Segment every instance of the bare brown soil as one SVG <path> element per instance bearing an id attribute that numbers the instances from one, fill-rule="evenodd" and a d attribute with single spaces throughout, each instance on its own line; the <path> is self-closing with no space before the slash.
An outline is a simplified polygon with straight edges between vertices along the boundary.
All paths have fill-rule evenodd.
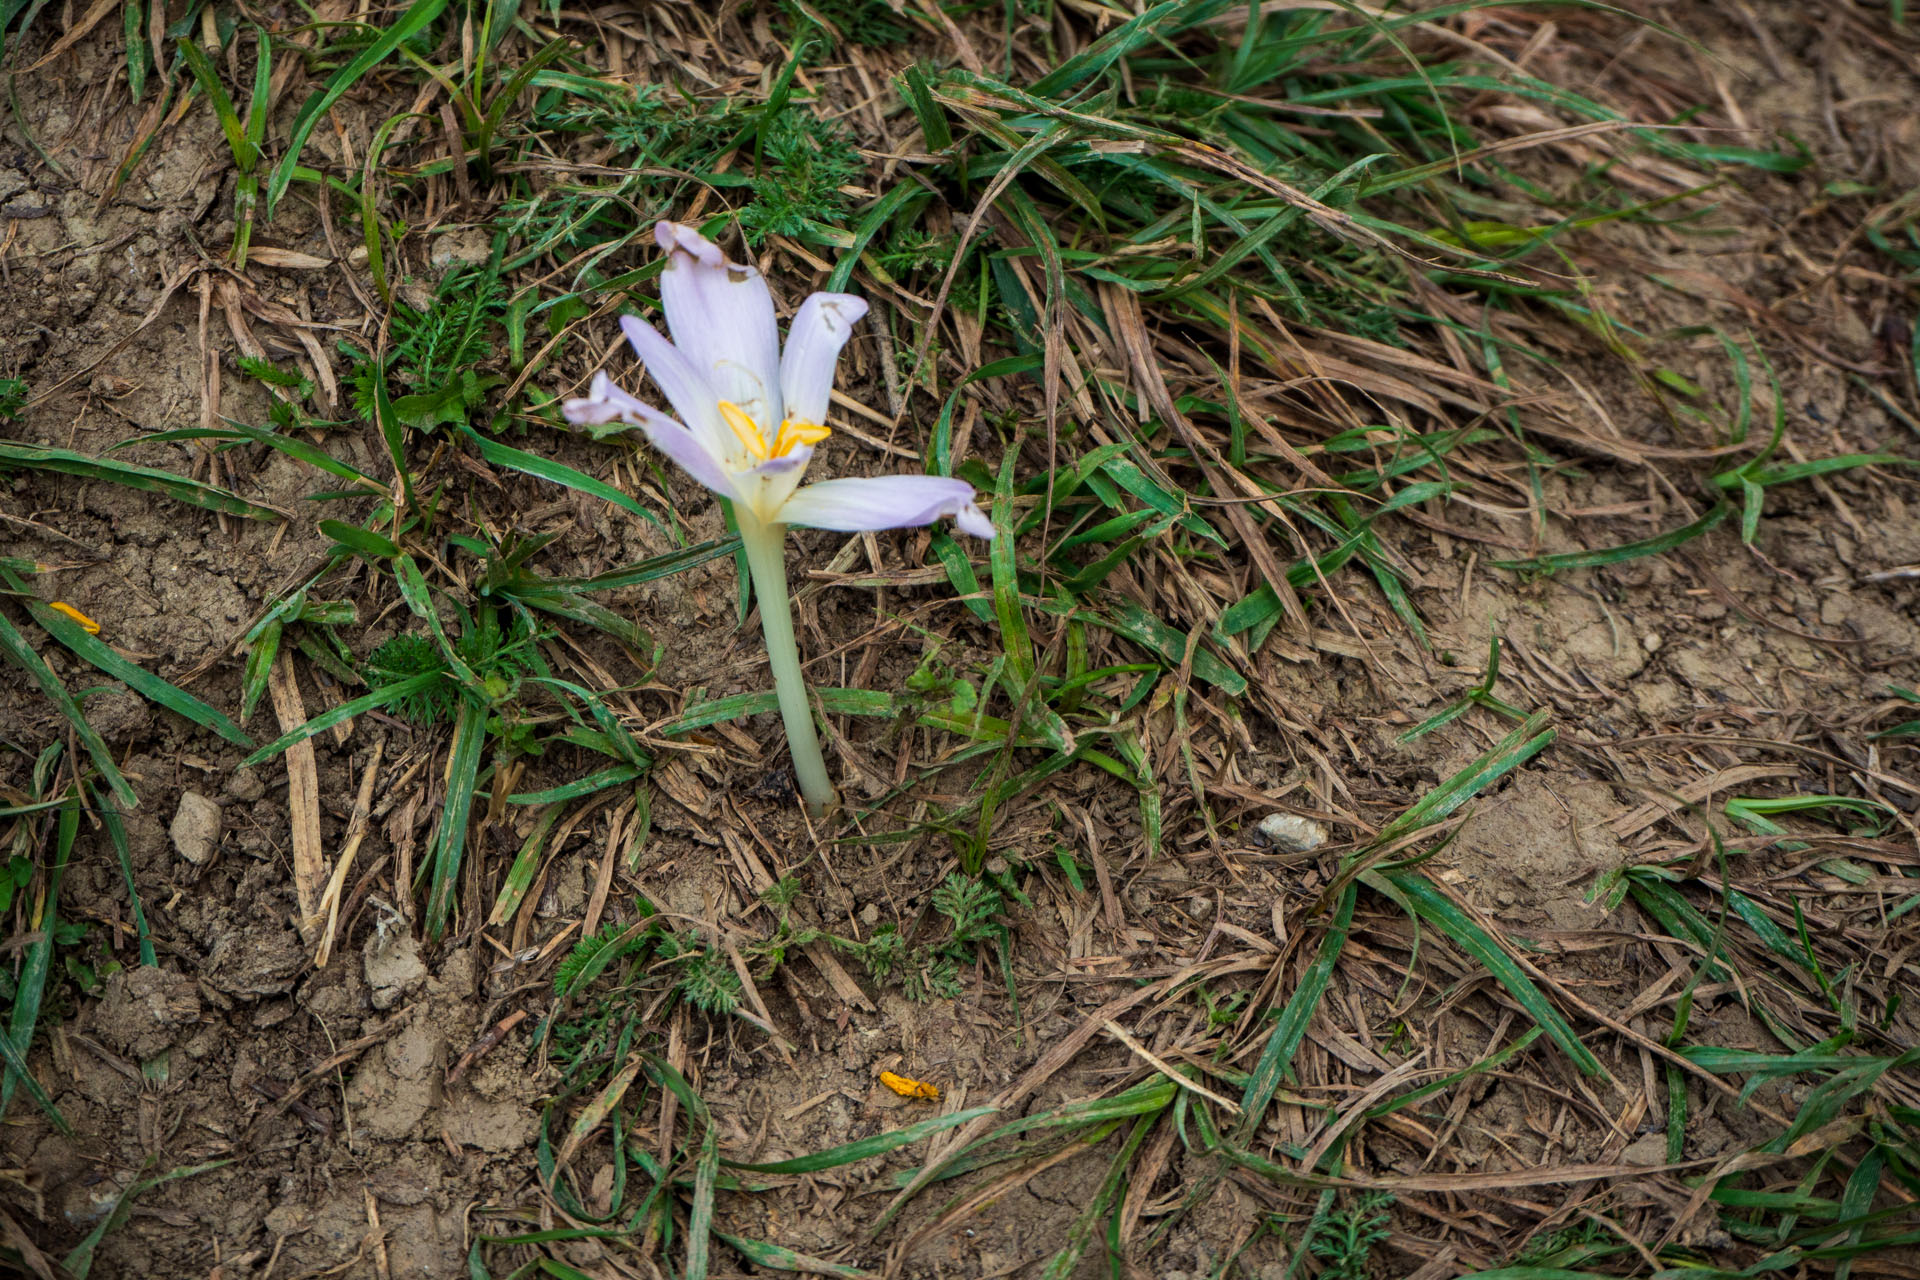
<path id="1" fill-rule="evenodd" d="M 943 1083 L 949 1108 L 1002 1098 L 1048 1050 L 1094 1028 L 1067 1064 L 1016 1096 L 1022 1110 L 1091 1095 L 1142 1064 L 1102 1027 L 1113 1017 L 1149 1052 L 1178 1059 L 1218 1036 L 1194 1000 L 1138 990 L 1197 966 L 1221 997 L 1298 978 L 1297 932 L 1346 849 L 1488 748 L 1507 726 L 1478 711 L 1409 746 L 1397 736 L 1475 683 L 1492 635 L 1505 641 L 1500 697 L 1555 713 L 1559 743 L 1472 809 L 1428 867 L 1461 901 L 1535 944 L 1530 959 L 1586 1009 L 1637 1029 L 1684 973 L 1682 950 L 1639 912 L 1589 901 L 1596 873 L 1706 848 L 1684 808 L 1740 794 L 1843 792 L 1885 800 L 1903 816 L 1871 858 L 1910 867 L 1920 783 L 1910 747 L 1861 748 L 1890 684 L 1920 685 L 1920 491 L 1905 474 L 1855 472 L 1774 491 L 1752 550 L 1728 526 L 1674 554 L 1524 583 L 1490 561 L 1642 538 L 1700 513 L 1694 461 L 1662 459 L 1670 424 L 1587 338 L 1562 329 L 1560 395 L 1586 399 L 1602 441 L 1544 479 L 1546 516 L 1452 505 L 1444 518 L 1392 524 L 1392 553 L 1433 636 L 1427 653 L 1356 575 L 1336 579 L 1338 611 L 1250 659 L 1257 692 L 1197 717 L 1186 765 L 1169 711 L 1154 749 L 1169 819 L 1164 857 L 1145 857 L 1134 796 L 1093 770 L 1071 775 L 1000 817 L 995 853 L 1028 869 L 1014 922 L 1018 1017 L 990 967 L 966 974 L 963 998 L 924 1004 L 797 957 L 757 990 L 780 1038 L 675 1012 L 663 1029 L 738 1158 L 769 1160 L 849 1141 L 929 1114 L 876 1083 L 885 1068 Z M 518 926 L 419 942 L 398 867 L 414 865 L 434 813 L 445 742 L 377 715 L 317 742 L 325 848 L 337 850 L 362 773 L 379 748 L 378 800 L 331 964 L 318 970 L 295 929 L 285 768 L 236 773 L 237 749 L 111 688 L 85 703 L 143 799 L 130 824 L 135 873 L 162 961 L 157 972 L 133 965 L 125 889 L 103 831 L 85 830 L 66 904 L 121 967 L 94 996 L 63 986 L 33 1063 L 77 1133 L 63 1138 L 18 1100 L 0 1137 L 8 1200 L 48 1250 L 72 1245 L 134 1180 L 215 1160 L 225 1164 L 145 1193 L 95 1267 L 104 1276 L 456 1276 L 490 1209 L 541 1203 L 533 1144 L 558 1075 L 529 1046 L 555 953 L 590 911 L 618 920 L 635 891 L 730 938 L 765 935 L 764 877 L 799 875 L 812 917 L 845 934 L 916 915 L 953 860 L 939 843 L 814 845 L 775 785 L 781 752 L 771 723 L 741 722 L 670 758 L 657 775 L 652 834 L 635 869 L 613 863 L 623 810 L 609 804 L 577 825 Z M 1614 76 L 1762 139 L 1792 133 L 1818 158 L 1804 174 L 1742 176 L 1702 228 L 1597 230 L 1580 249 L 1610 310 L 1653 333 L 1708 323 L 1757 333 L 1784 384 L 1792 450 L 1810 458 L 1914 442 L 1901 346 L 1913 310 L 1882 261 L 1851 251 L 1865 203 L 1825 195 L 1827 182 L 1915 185 L 1914 57 L 1774 5 L 1738 21 L 1703 8 L 1659 6 L 1705 53 L 1646 34 L 1607 64 L 1569 38 L 1547 46 L 1532 70 L 1600 92 Z M 204 111 L 173 127 L 116 193 L 103 194 L 137 119 L 110 86 L 112 43 L 95 38 L 18 83 L 23 121 L 66 178 L 0 123 L 0 358 L 41 396 L 10 435 L 96 453 L 133 436 L 266 411 L 265 393 L 230 365 L 246 341 L 303 357 L 365 314 L 347 267 L 229 274 L 211 264 L 230 234 L 223 143 Z M 1424 1191 L 1422 1177 L 1507 1174 L 1544 1232 L 1598 1211 L 1651 1232 L 1704 1232 L 1675 1176 L 1526 1184 L 1550 1165 L 1660 1165 L 1663 1092 L 1650 1051 L 1576 1017 L 1622 1088 L 1602 1091 L 1550 1056 L 1460 1092 L 1440 1133 L 1407 1118 L 1372 1128 L 1348 1167 L 1405 1185 L 1383 1267 L 1435 1277 L 1498 1264 L 1515 1231 L 1476 1191 Z M 238 710 L 237 637 L 326 544 L 307 513 L 283 525 L 225 519 L 103 484 L 17 474 L 0 491 L 7 551 L 55 566 L 41 587 L 96 617 L 113 645 L 218 706 Z M 1396 1072 L 1464 1066 L 1505 1037 L 1512 1015 L 1474 965 L 1429 937 L 1417 981 L 1404 984 L 1407 918 L 1377 903 L 1357 917 L 1351 952 L 1296 1061 L 1300 1104 L 1278 1107 L 1268 1137 L 1309 1147 L 1322 1136 L 1321 1101 L 1341 1105 Z M 849 1263 L 919 1275 L 1004 1276 L 1051 1254 L 1102 1175 L 1104 1155 L 1062 1162 L 923 1237 L 947 1197 L 930 1194 L 878 1243 L 862 1242 L 908 1152 L 753 1197 L 721 1195 L 725 1229 Z M 666 648 L 631 704 L 650 723 L 694 699 L 759 688 L 765 671 L 736 629 L 731 566 L 724 559 L 617 601 Z M 1878 921 L 1887 884 L 1852 885 L 1802 855 L 1762 851 L 1740 873 L 1752 893 L 1801 904 L 1814 928 L 1874 942 L 1866 982 L 1912 983 L 1913 925 Z M 518 475 L 485 473 L 489 504 L 559 538 L 543 563 L 554 574 L 587 574 L 666 549 L 655 531 Z M 838 685 L 896 688 L 921 652 L 885 631 L 871 591 L 827 583 L 804 604 L 803 643 Z M 1134 1264 L 1142 1275 L 1210 1277 L 1274 1206 L 1268 1185 L 1239 1174 Z M 1770 1133 L 1757 1108 L 1793 1109 L 1763 1088 L 1748 1107 L 1697 1082 L 1687 1159 L 1740 1150 Z M 218 478 L 254 500 L 299 513 L 315 478 L 277 454 L 233 451 Z M 850 793 L 875 797 L 894 783 L 887 726 L 843 722 Z M 1179 1200 L 1195 1170 L 1172 1138 L 1150 1146 L 1135 1188 L 1147 1224 Z M 1277 807 L 1331 823 L 1336 844 L 1304 858 L 1256 848 L 1251 823 Z M 12 680 L 0 689 L 0 739 L 39 744 L 61 732 L 52 708 Z M 475 840 L 468 920 L 528 828 L 498 812 Z M 169 829 L 188 791 L 219 805 L 218 851 L 202 866 L 181 857 Z M 1733 991 L 1704 991 L 1696 1016 L 1730 1047 L 1772 1047 Z M 351 574 L 329 591 L 360 606 L 359 652 L 398 629 L 394 603 Z M 347 248 L 293 204 L 266 239 L 344 262 Z M 1674 367 L 1713 390 L 1727 385 L 1719 343 L 1703 336 L 1672 344 Z M 856 568 L 922 565 L 925 537 L 901 533 L 857 547 Z M 941 587 L 889 587 L 884 603 L 963 628 Z M 568 1175 L 587 1202 L 610 1192 L 605 1143 L 581 1151 Z M 671 490 L 695 537 L 721 536 L 721 514 L 677 476 Z M 208 458 L 190 445 L 144 445 L 128 458 L 205 476 Z M 564 1255 L 594 1275 L 642 1274 L 642 1265 L 588 1242 Z M 1056 842 L 1099 871 L 1098 893 L 1078 894 L 1051 867 Z M 1240 1261 L 1277 1280 L 1291 1255 L 1283 1237 L 1264 1236 Z M 297 674 L 309 713 L 344 696 L 302 660 Z M 46 657 L 75 690 L 107 683 L 48 645 Z M 640 679 L 620 654 L 587 645 L 614 685 Z M 842 540 L 810 533 L 794 563 L 825 564 Z M 521 1010 L 529 1015 L 453 1079 L 468 1050 Z M 568 761 L 539 761 L 525 785 L 564 782 Z M 1913 1044 L 1911 1001 L 1879 1035 Z M 371 432 L 344 456 L 374 470 Z M 1189 767 L 1207 780 L 1208 813 L 1192 801 Z M 434 480 L 481 469 L 446 459 Z"/>

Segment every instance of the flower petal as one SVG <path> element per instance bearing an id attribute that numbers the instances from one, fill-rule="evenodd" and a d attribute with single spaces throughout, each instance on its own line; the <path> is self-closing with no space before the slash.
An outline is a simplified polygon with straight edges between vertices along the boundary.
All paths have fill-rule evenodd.
<path id="1" fill-rule="evenodd" d="M 563 413 L 570 422 L 599 424 L 621 421 L 641 429 L 653 445 L 705 487 L 732 501 L 736 495 L 724 465 L 711 453 L 703 441 L 681 423 L 624 392 L 603 372 L 595 374 L 588 397 L 564 401 Z"/>
<path id="2" fill-rule="evenodd" d="M 787 500 L 777 516 L 780 523 L 848 532 L 923 526 L 943 516 L 955 516 L 957 528 L 976 537 L 991 538 L 994 531 L 991 522 L 974 505 L 974 487 L 958 479 L 908 475 L 833 479 L 801 487 Z"/>
<path id="3" fill-rule="evenodd" d="M 686 355 L 648 322 L 636 316 L 626 315 L 620 318 L 622 330 L 652 379 L 684 422 L 715 456 L 724 456 L 730 435 L 718 413 L 718 397 Z"/>
<path id="4" fill-rule="evenodd" d="M 802 445 L 783 455 L 778 455 L 757 463 L 746 469 L 732 472 L 732 480 L 739 497 L 738 502 L 752 508 L 764 523 L 778 523 L 784 519 L 780 510 L 795 491 L 814 452 L 811 447 Z"/>
<path id="5" fill-rule="evenodd" d="M 854 324 L 866 315 L 869 304 L 862 298 L 845 294 L 814 293 L 804 301 L 792 321 L 780 367 L 780 380 L 785 418 L 824 426 L 837 362 Z"/>
<path id="6" fill-rule="evenodd" d="M 674 342 L 718 400 L 731 401 L 752 417 L 771 441 L 782 416 L 779 385 L 780 351 L 774 304 L 766 282 L 755 267 L 729 263 L 719 248 L 691 228 L 663 221 L 656 226 L 656 239 L 669 256 L 661 281 L 661 300 Z"/>

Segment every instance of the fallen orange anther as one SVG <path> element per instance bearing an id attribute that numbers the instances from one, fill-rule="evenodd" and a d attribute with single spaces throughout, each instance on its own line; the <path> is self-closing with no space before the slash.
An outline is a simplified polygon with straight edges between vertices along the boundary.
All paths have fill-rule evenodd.
<path id="1" fill-rule="evenodd" d="M 98 634 L 101 630 L 101 625 L 71 605 L 61 601 L 53 601 L 48 607 L 68 617 L 77 623 L 90 634 Z"/>
<path id="2" fill-rule="evenodd" d="M 897 1094 L 904 1097 L 938 1101 L 941 1095 L 937 1086 L 905 1077 L 889 1071 L 882 1071 L 879 1076 L 880 1082 Z"/>

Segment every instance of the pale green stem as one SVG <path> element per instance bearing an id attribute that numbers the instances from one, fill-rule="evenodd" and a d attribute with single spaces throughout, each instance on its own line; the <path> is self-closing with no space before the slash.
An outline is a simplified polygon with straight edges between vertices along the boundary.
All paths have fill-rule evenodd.
<path id="1" fill-rule="evenodd" d="M 743 504 L 736 504 L 735 513 L 762 619 L 764 637 L 778 701 L 790 747 L 796 781 L 810 813 L 818 818 L 835 798 L 816 731 L 793 626 L 784 555 L 785 525 L 768 525 Z"/>

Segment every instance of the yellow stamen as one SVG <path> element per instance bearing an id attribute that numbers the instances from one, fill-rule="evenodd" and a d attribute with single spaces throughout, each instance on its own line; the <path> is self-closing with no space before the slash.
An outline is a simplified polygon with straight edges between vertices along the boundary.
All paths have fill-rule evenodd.
<path id="1" fill-rule="evenodd" d="M 941 1097 L 939 1088 L 932 1084 L 901 1076 L 889 1071 L 882 1071 L 879 1076 L 880 1082 L 895 1093 L 903 1097 L 937 1101 Z"/>
<path id="2" fill-rule="evenodd" d="M 765 441 L 757 426 L 749 416 L 735 404 L 722 400 L 717 406 L 724 420 L 751 456 L 762 461 L 768 460 L 770 456 Z"/>
<path id="3" fill-rule="evenodd" d="M 99 624 L 73 606 L 64 602 L 56 601 L 49 604 L 49 608 L 68 617 L 77 623 L 89 634 L 99 634 L 101 628 Z"/>
<path id="4" fill-rule="evenodd" d="M 784 421 L 777 435 L 773 450 L 774 456 L 785 456 L 797 445 L 812 446 L 826 439 L 832 432 L 826 426 L 793 419 Z"/>
<path id="5" fill-rule="evenodd" d="M 827 438 L 832 432 L 826 426 L 793 419 L 783 421 L 770 450 L 754 420 L 735 404 L 721 400 L 718 406 L 724 420 L 752 458 L 762 461 L 785 457 L 796 447 L 814 445 Z"/>

